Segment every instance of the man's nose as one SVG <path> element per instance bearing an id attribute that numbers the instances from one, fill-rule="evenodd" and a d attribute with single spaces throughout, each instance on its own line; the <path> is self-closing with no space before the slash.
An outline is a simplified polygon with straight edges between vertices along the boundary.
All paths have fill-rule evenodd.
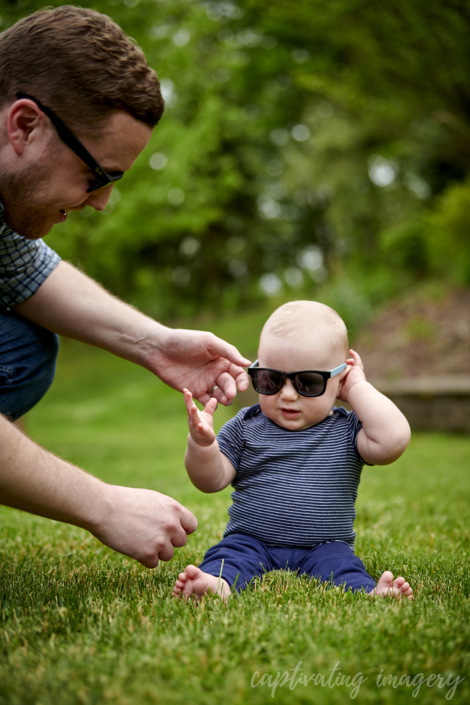
<path id="1" fill-rule="evenodd" d="M 111 195 L 113 187 L 113 184 L 110 185 L 98 190 L 91 192 L 86 201 L 86 205 L 91 207 L 98 211 L 103 211 L 107 204 Z"/>
<path id="2" fill-rule="evenodd" d="M 281 397 L 285 399 L 294 399 L 298 397 L 298 393 L 293 385 L 291 380 L 287 378 L 281 390 Z"/>

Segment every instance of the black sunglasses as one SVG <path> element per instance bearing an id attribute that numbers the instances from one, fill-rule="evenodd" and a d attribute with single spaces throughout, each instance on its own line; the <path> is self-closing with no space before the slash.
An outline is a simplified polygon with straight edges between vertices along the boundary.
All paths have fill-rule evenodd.
<path id="1" fill-rule="evenodd" d="M 347 367 L 346 362 L 342 364 L 330 371 L 303 371 L 288 373 L 268 368 L 260 368 L 258 359 L 247 370 L 251 378 L 253 386 L 256 392 L 265 395 L 273 395 L 278 393 L 284 385 L 287 379 L 290 379 L 296 391 L 301 395 L 307 397 L 317 397 L 323 395 L 326 389 L 328 379 L 341 373 Z"/>
<path id="2" fill-rule="evenodd" d="M 49 118 L 56 129 L 60 138 L 93 172 L 98 178 L 97 182 L 87 189 L 88 193 L 105 187 L 123 177 L 124 172 L 117 172 L 107 173 L 98 163 L 78 139 L 54 112 L 45 106 L 39 101 L 33 97 L 22 92 L 16 92 L 17 99 L 28 99 L 34 102 Z"/>

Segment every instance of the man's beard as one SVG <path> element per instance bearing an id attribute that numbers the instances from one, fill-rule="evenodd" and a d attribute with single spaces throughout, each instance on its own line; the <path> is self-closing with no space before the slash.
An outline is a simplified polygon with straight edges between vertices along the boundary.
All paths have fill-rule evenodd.
<path id="1" fill-rule="evenodd" d="M 0 177 L 0 198 L 4 207 L 4 219 L 6 223 L 12 230 L 26 238 L 34 240 L 45 236 L 53 227 L 46 222 L 51 215 L 51 209 L 36 199 L 38 188 L 50 174 L 50 167 L 43 162 L 29 168 L 23 174 L 7 175 Z"/>

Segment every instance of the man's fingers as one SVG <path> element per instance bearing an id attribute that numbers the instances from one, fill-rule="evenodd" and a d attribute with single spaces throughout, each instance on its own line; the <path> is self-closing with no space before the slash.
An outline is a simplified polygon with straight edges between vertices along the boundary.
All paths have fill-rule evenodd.
<path id="1" fill-rule="evenodd" d="M 164 548 L 159 551 L 159 559 L 163 561 L 168 561 L 172 559 L 174 555 L 174 549 L 172 545 L 171 544 L 167 544 Z"/>
<path id="2" fill-rule="evenodd" d="M 197 528 L 198 522 L 195 516 L 187 509 L 181 505 L 180 523 L 186 534 L 190 534 L 194 532 Z"/>
<path id="3" fill-rule="evenodd" d="M 175 524 L 172 529 L 167 529 L 164 534 L 156 535 L 153 540 L 154 542 L 153 547 L 141 561 L 147 568 L 152 568 L 158 565 L 159 560 L 168 561 L 172 559 L 174 555 L 174 548 L 179 548 L 185 546 L 187 542 L 187 535 L 193 532 L 197 527 L 197 520 L 192 513 L 181 505 L 179 506 L 179 516 Z"/>
<path id="4" fill-rule="evenodd" d="M 158 554 L 154 554 L 154 555 L 150 557 L 138 558 L 137 559 L 141 564 L 147 568 L 152 569 L 158 566 L 159 562 L 159 556 Z"/>
<path id="5" fill-rule="evenodd" d="M 188 539 L 188 535 L 185 530 L 181 525 L 172 533 L 171 538 L 171 543 L 175 548 L 180 548 L 186 545 Z"/>
<path id="6" fill-rule="evenodd" d="M 241 370 L 235 377 L 235 379 L 238 390 L 242 392 L 247 390 L 250 385 L 250 380 L 248 375 L 245 370 Z"/>
<path id="7" fill-rule="evenodd" d="M 237 391 L 237 386 L 233 377 L 227 372 L 222 372 L 219 376 L 217 380 L 218 389 L 215 390 L 213 396 L 222 404 L 226 405 L 235 398 Z"/>
<path id="8" fill-rule="evenodd" d="M 219 357 L 225 358 L 235 365 L 242 368 L 251 365 L 251 361 L 241 355 L 236 347 L 227 343 L 221 339 L 213 335 L 215 345 L 211 347 L 211 352 L 216 354 Z"/>
<path id="9" fill-rule="evenodd" d="M 230 405 L 237 393 L 237 389 L 244 392 L 249 386 L 249 379 L 247 373 L 241 368 L 231 364 L 229 370 L 221 373 L 217 379 L 218 389 L 214 390 L 213 396 L 223 405 Z"/>
<path id="10" fill-rule="evenodd" d="M 234 390 L 245 391 L 249 387 L 250 381 L 247 372 L 242 368 L 236 365 L 231 364 L 228 370 L 221 374 L 228 374 L 230 379 L 234 379 L 235 384 Z"/>

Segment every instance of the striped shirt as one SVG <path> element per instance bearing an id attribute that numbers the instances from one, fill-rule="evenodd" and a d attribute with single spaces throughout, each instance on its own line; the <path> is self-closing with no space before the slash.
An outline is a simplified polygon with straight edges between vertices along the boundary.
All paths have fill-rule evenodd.
<path id="1" fill-rule="evenodd" d="M 20 304 L 34 294 L 41 285 L 56 267 L 60 261 L 60 257 L 41 240 L 29 240 L 12 231 L 3 220 L 4 208 L 0 200 L 0 309 Z"/>
<path id="2" fill-rule="evenodd" d="M 234 533 L 244 533 L 255 537 L 268 545 L 309 546 L 328 541 L 342 541 L 354 548 L 355 502 L 362 469 L 364 463 L 357 450 L 357 435 L 362 425 L 354 412 L 349 412 L 342 408 L 333 408 L 333 414 L 317 425 L 298 431 L 286 430 L 268 419 L 258 405 L 243 409 L 221 429 L 217 437 L 220 448 L 237 470 L 233 482 L 232 505 L 228 510 L 230 518 L 224 536 Z"/>

